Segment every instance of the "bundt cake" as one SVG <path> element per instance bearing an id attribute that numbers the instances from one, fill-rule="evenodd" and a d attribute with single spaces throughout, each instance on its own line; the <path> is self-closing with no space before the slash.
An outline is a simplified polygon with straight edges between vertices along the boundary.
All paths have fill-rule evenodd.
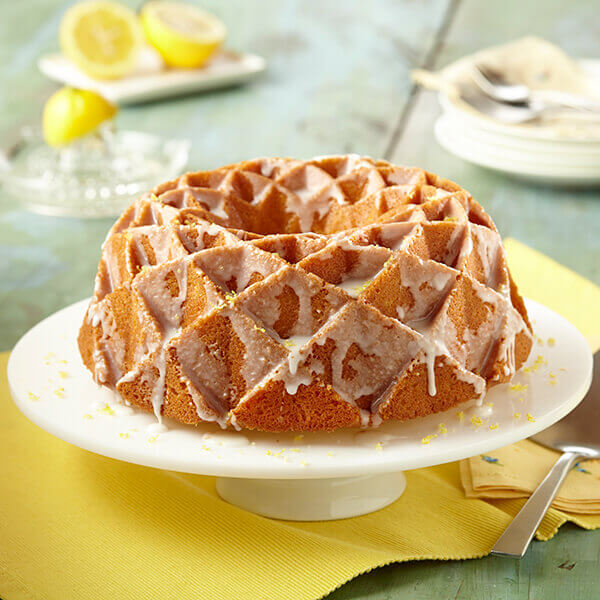
<path id="1" fill-rule="evenodd" d="M 524 303 L 508 271 L 504 248 L 492 220 L 470 194 L 453 183 L 421 170 L 350 155 L 301 160 L 262 158 L 203 172 L 190 173 L 156 188 L 129 207 L 112 228 L 104 243 L 92 300 L 80 330 L 79 347 L 84 362 L 97 383 L 117 390 L 127 403 L 188 424 L 215 421 L 221 426 L 269 431 L 299 431 L 376 426 L 387 419 L 406 420 L 445 410 L 472 399 L 482 398 L 488 386 L 507 381 L 529 356 L 533 338 Z"/>

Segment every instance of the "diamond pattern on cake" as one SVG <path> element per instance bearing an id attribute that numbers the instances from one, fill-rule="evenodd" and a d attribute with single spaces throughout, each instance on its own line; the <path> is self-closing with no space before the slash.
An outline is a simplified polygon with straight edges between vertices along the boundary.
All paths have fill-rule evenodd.
<path id="1" fill-rule="evenodd" d="M 190 424 L 213 420 L 222 425 L 271 431 L 335 429 L 340 427 L 373 426 L 387 419 L 405 420 L 440 411 L 483 395 L 486 387 L 510 379 L 530 354 L 532 334 L 523 302 L 510 276 L 502 243 L 492 220 L 470 195 L 455 184 L 417 168 L 400 167 L 351 154 L 307 160 L 257 159 L 207 172 L 191 173 L 159 186 L 132 204 L 114 225 L 102 249 L 94 295 L 80 332 L 79 343 L 83 360 L 98 383 L 117 389 L 131 404 Z"/>

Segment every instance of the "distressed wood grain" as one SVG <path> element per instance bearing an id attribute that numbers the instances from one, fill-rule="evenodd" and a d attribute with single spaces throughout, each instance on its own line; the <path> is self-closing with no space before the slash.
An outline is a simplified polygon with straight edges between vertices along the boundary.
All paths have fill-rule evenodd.
<path id="1" fill-rule="evenodd" d="M 250 86 L 123 109 L 118 118 L 118 126 L 193 139 L 190 168 L 207 168 L 261 154 L 298 156 L 353 151 L 419 165 L 458 181 L 486 205 L 503 232 L 539 249 L 595 281 L 600 283 L 600 198 L 597 191 L 577 192 L 551 189 L 520 183 L 468 164 L 438 148 L 431 129 L 439 110 L 434 95 L 413 90 L 407 75 L 412 66 L 439 66 L 477 48 L 533 32 L 558 42 L 576 56 L 600 56 L 599 1 L 570 3 L 565 0 L 488 2 L 436 0 L 418 1 L 260 0 L 208 0 L 200 4 L 222 16 L 229 28 L 229 46 L 263 54 L 269 61 L 268 74 Z M 457 562 L 416 562 L 390 566 L 359 577 L 329 596 L 329 600 L 448 599 L 523 599 L 598 598 L 600 535 L 566 525 L 551 542 L 534 543 L 522 562 L 496 558 Z M 90 293 L 100 247 L 111 221 L 48 218 L 24 212 L 0 190 L 0 349 L 9 349 L 20 335 L 43 317 Z M 56 30 L 66 2 L 55 0 L 0 2 L 0 136 L 6 137 L 17 126 L 39 120 L 43 101 L 57 87 L 37 73 L 35 62 L 40 53 L 57 48 Z"/>
<path id="2" fill-rule="evenodd" d="M 268 72 L 249 86 L 124 108 L 117 117 L 117 126 L 193 140 L 189 169 L 210 168 L 260 155 L 286 155 L 304 157 L 328 153 L 357 152 L 377 156 L 383 154 L 411 89 L 408 74 L 411 68 L 424 62 L 449 4 L 444 0 L 427 0 L 423 2 L 378 0 L 376 9 L 371 1 L 265 0 L 258 2 L 208 0 L 200 4 L 219 15 L 228 24 L 228 47 L 259 53 L 268 59 Z M 91 221 L 43 217 L 24 212 L 0 190 L 0 305 L 8 308 L 0 312 L 0 348 L 7 349 L 36 322 L 65 305 L 90 294 L 101 245 L 111 220 Z M 38 74 L 35 64 L 40 53 L 57 49 L 57 27 L 68 2 L 53 0 L 0 3 L 0 135 L 6 137 L 20 124 L 38 123 L 44 101 L 57 86 Z M 130 0 L 132 8 L 140 3 Z"/>
<path id="3" fill-rule="evenodd" d="M 433 124 L 440 112 L 435 93 L 416 91 L 407 107 L 407 114 L 388 155 L 393 162 L 418 165 L 456 181 L 471 191 L 492 215 L 502 234 L 511 236 L 549 255 L 595 282 L 600 284 L 600 192 L 596 190 L 579 191 L 549 188 L 521 182 L 470 164 L 448 153 L 438 145 L 433 136 Z M 597 568 L 600 552 L 600 532 L 586 532 L 568 524 L 550 541 L 533 543 L 522 561 L 495 557 L 469 561 L 408 563 L 386 567 L 356 579 L 329 596 L 327 600 L 348 600 L 352 599 L 387 600 L 405 598 L 413 600 L 551 600 L 600 597 L 600 574 Z M 574 56 L 600 58 L 600 40 L 597 16 L 600 2 L 571 3 L 560 0 L 549 0 L 543 3 L 514 0 L 498 3 L 464 0 L 459 3 L 432 63 L 432 67 L 439 68 L 461 56 L 483 47 L 533 33 L 558 43 Z"/>
<path id="4" fill-rule="evenodd" d="M 435 93 L 419 90 L 412 99 L 406 124 L 389 156 L 392 161 L 404 164 L 416 164 L 457 182 L 471 192 L 491 214 L 503 236 L 511 236 L 547 254 L 595 282 L 600 284 L 600 194 L 598 189 L 585 190 L 559 189 L 524 182 L 468 163 L 442 149 L 434 139 L 433 125 L 440 112 Z M 438 68 L 480 48 L 530 34 L 538 35 L 558 44 L 573 56 L 585 57 L 600 56 L 600 37 L 594 16 L 600 8 L 600 2 L 568 3 L 561 0 L 548 0 L 542 4 L 512 0 L 500 3 L 485 3 L 469 0 L 460 3 L 434 62 L 434 67 Z"/>

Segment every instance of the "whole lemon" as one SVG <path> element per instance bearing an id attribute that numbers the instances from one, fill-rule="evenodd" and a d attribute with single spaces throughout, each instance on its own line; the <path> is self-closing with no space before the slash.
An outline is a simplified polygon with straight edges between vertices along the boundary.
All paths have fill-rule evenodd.
<path id="1" fill-rule="evenodd" d="M 63 87 L 52 95 L 45 104 L 43 115 L 43 133 L 46 143 L 54 147 L 62 146 L 93 131 L 103 122 L 114 117 L 117 112 L 117 107 L 95 92 L 68 87 Z"/>

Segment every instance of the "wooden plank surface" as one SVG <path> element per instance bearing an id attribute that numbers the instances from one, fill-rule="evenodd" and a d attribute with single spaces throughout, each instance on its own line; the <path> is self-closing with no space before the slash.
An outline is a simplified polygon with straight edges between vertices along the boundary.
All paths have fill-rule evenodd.
<path id="1" fill-rule="evenodd" d="M 503 236 L 511 236 L 549 255 L 600 285 L 600 194 L 597 189 L 585 191 L 562 190 L 525 183 L 469 164 L 443 150 L 434 139 L 433 124 L 441 112 L 434 92 L 417 91 L 407 108 L 405 122 L 388 154 L 393 163 L 419 165 L 458 182 L 472 193 L 492 215 Z M 555 538 L 547 542 L 534 542 L 522 561 L 494 557 L 462 562 L 424 562 L 390 566 L 360 577 L 329 596 L 327 600 L 348 600 L 352 599 L 387 600 L 402 598 L 413 600 L 469 600 L 474 599 L 505 600 L 538 600 L 600 598 L 600 574 L 597 567 L 600 556 L 600 531 L 586 532 L 570 525 L 562 528 Z M 573 56 L 600 57 L 600 38 L 595 25 L 600 9 L 600 2 L 571 3 L 560 0 L 549 0 L 543 3 L 510 0 L 499 3 L 462 0 L 455 8 L 431 65 L 437 68 L 478 49 L 529 34 L 536 34 L 560 45 Z"/>
<path id="2" fill-rule="evenodd" d="M 511 0 L 503 3 L 439 0 L 415 1 L 260 0 L 211 0 L 201 3 L 227 21 L 231 47 L 257 52 L 269 60 L 268 74 L 250 86 L 123 109 L 118 119 L 118 126 L 189 138 L 194 142 L 190 165 L 194 169 L 207 168 L 261 154 L 302 156 L 351 151 L 419 165 L 458 181 L 487 206 L 504 235 L 511 235 L 547 253 L 596 282 L 600 282 L 600 198 L 597 191 L 579 192 L 560 191 L 519 183 L 467 164 L 443 151 L 433 139 L 432 126 L 439 110 L 434 94 L 415 92 L 407 76 L 412 66 L 441 65 L 477 48 L 533 32 L 558 42 L 576 56 L 600 56 L 597 26 L 600 2 L 571 3 L 566 0 L 549 0 L 544 3 Z M 497 558 L 460 562 L 426 562 L 389 566 L 358 578 L 331 595 L 329 599 L 514 599 L 593 598 L 598 596 L 600 535 L 566 526 L 553 541 L 535 544 L 521 563 Z M 47 218 L 24 212 L 0 190 L 0 349 L 9 349 L 20 335 L 44 316 L 90 293 L 100 246 L 111 221 Z M 60 0 L 31 0 L 0 3 L 0 135 L 5 137 L 19 125 L 39 120 L 43 101 L 56 86 L 38 74 L 34 63 L 41 53 L 56 48 L 56 30 L 66 3 Z"/>
<path id="3" fill-rule="evenodd" d="M 435 92 L 419 91 L 412 100 L 406 124 L 389 156 L 393 163 L 421 165 L 434 172 L 458 182 L 472 193 L 490 213 L 503 236 L 511 236 L 549 255 L 595 282 L 600 284 L 600 195 L 598 190 L 562 190 L 524 182 L 472 165 L 452 155 L 438 145 L 433 136 L 433 124 L 440 112 Z M 531 34 L 540 36 L 560 45 L 573 57 L 600 57 L 600 41 L 593 23 L 593 15 L 598 13 L 600 2 L 571 3 L 560 0 L 546 0 L 542 11 L 540 3 L 511 0 L 500 3 L 483 3 L 476 0 L 463 0 L 458 4 L 434 61 L 434 67 L 440 68 L 462 56 L 484 47 Z"/>
<path id="4" fill-rule="evenodd" d="M 268 73 L 251 85 L 212 93 L 124 108 L 117 119 L 117 126 L 193 140 L 189 169 L 210 168 L 260 155 L 286 155 L 304 157 L 326 153 L 358 152 L 375 156 L 383 154 L 411 89 L 408 74 L 413 66 L 422 64 L 442 23 L 448 5 L 447 0 L 408 1 L 380 0 L 376 11 L 370 2 L 339 2 L 315 0 L 262 0 L 258 2 L 209 0 L 201 4 L 216 13 L 228 24 L 230 48 L 256 52 L 268 58 Z M 0 265 L 0 304 L 10 308 L 0 312 L 0 349 L 9 349 L 29 327 L 61 307 L 90 294 L 100 247 L 112 220 L 84 220 L 41 217 L 23 211 L 0 190 L 0 250 L 4 259 Z M 30 0 L 0 3 L 0 121 L 0 136 L 9 137 L 18 125 L 38 123 L 44 101 L 57 86 L 43 78 L 34 67 L 39 54 L 57 49 L 57 27 L 67 2 L 63 0 Z M 130 0 L 131 7 L 140 3 Z"/>

